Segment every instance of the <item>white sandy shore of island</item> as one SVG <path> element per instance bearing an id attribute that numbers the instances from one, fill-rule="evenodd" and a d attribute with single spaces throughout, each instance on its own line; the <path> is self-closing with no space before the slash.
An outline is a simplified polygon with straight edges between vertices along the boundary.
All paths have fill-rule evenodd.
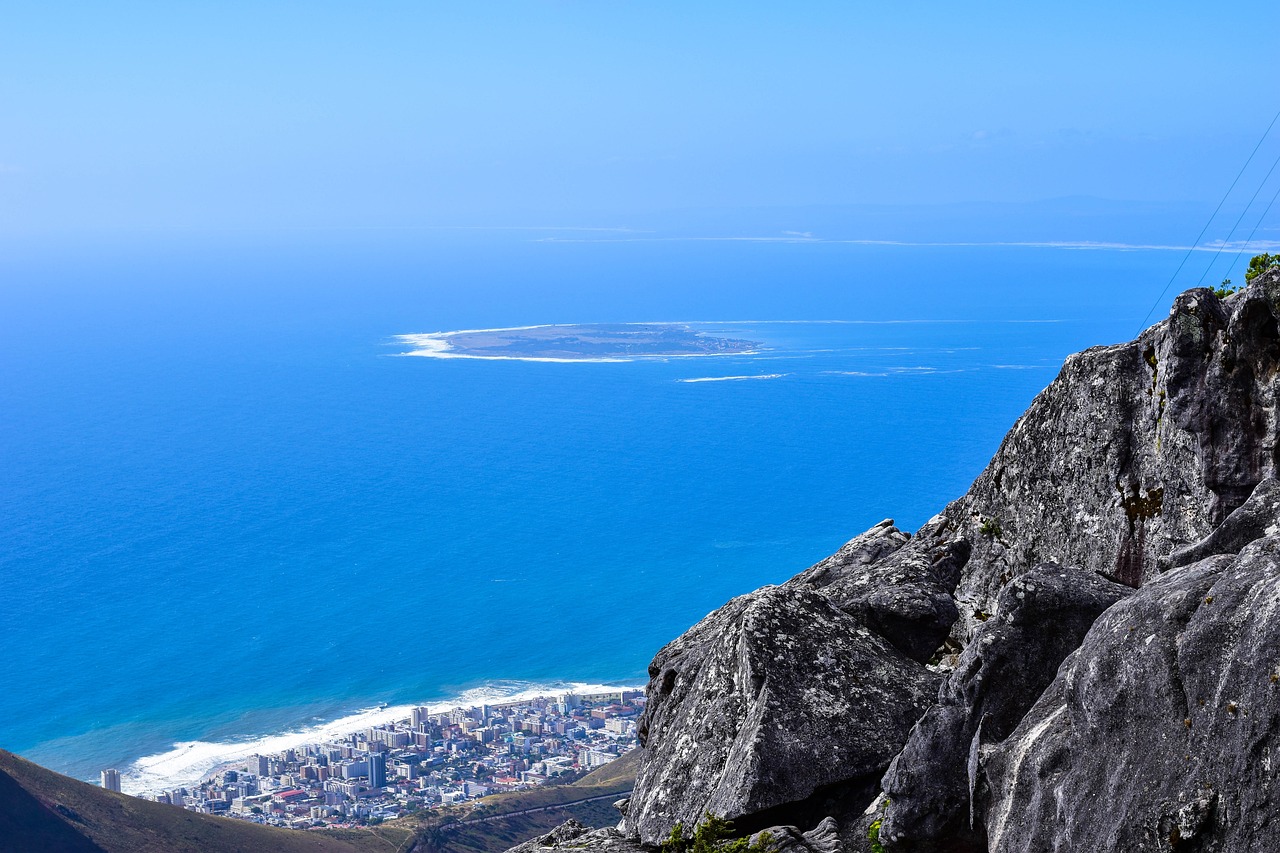
<path id="1" fill-rule="evenodd" d="M 178 788 L 190 788 L 221 770 L 244 766 L 245 761 L 255 755 L 270 755 L 309 745 L 333 741 L 370 727 L 408 720 L 414 708 L 425 707 L 431 713 L 439 713 L 455 709 L 531 701 L 540 698 L 550 698 L 563 693 L 588 694 L 644 689 L 643 685 L 610 685 L 580 682 L 532 685 L 516 690 L 488 687 L 474 688 L 448 700 L 370 708 L 330 721 L 258 737 L 215 742 L 205 741 L 176 742 L 170 750 L 136 759 L 121 775 L 121 791 L 137 796 L 153 794 Z"/>
<path id="2" fill-rule="evenodd" d="M 563 358 L 551 357 L 483 355 L 458 352 L 453 349 L 447 338 L 464 332 L 408 334 L 395 336 L 396 340 L 415 348 L 408 352 L 399 353 L 396 355 L 442 359 L 462 359 L 504 361 L 518 361 L 560 363 L 623 363 L 637 360 L 633 358 L 602 357 L 598 358 Z M 507 331 L 505 330 L 474 330 L 478 331 Z"/>

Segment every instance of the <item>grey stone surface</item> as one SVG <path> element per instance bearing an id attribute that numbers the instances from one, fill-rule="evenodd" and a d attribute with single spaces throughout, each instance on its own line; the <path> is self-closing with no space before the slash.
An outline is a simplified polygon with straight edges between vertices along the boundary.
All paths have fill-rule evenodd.
<path id="1" fill-rule="evenodd" d="M 1162 564 L 1175 568 L 1215 555 L 1237 553 L 1246 545 L 1259 538 L 1280 532 L 1280 481 L 1270 475 L 1258 484 L 1246 502 L 1229 514 L 1225 520 L 1204 539 L 1192 545 L 1177 548 Z"/>
<path id="2" fill-rule="evenodd" d="M 534 851 L 550 848 L 575 840 L 592 831 L 590 827 L 586 826 L 575 819 L 571 818 L 564 823 L 554 828 L 546 834 L 539 836 L 512 849 L 521 853 L 534 853 Z"/>
<path id="3" fill-rule="evenodd" d="M 831 817 L 826 817 L 812 830 L 803 833 L 798 827 L 790 825 L 770 827 L 754 834 L 750 838 L 750 843 L 754 845 L 762 841 L 766 832 L 775 853 L 841 853 L 843 848 L 837 822 Z"/>
<path id="4" fill-rule="evenodd" d="M 912 850 L 985 851 L 980 810 L 975 814 L 971 796 L 976 780 L 974 760 L 983 746 L 1005 739 L 1052 681 L 1061 663 L 1080 643 L 1098 616 L 1132 590 L 1094 575 L 1055 564 L 1041 564 L 1002 588 L 995 614 L 982 624 L 941 688 L 938 701 L 916 725 L 900 755 L 893 762 L 881 785 L 888 798 L 881 837 Z"/>
<path id="5" fill-rule="evenodd" d="M 643 853 L 645 849 L 613 828 L 591 829 L 574 819 L 570 819 L 550 832 L 511 848 L 508 853 L 577 853 Z"/>
<path id="6" fill-rule="evenodd" d="M 990 794 L 985 817 L 991 853 L 1097 850 L 1154 851 L 1260 851 L 1276 849 L 1280 831 L 1280 742 L 1280 538 L 1271 537 L 1251 543 L 1237 556 L 1217 556 L 1160 576 L 1101 616 L 1049 688 L 1008 738 L 981 758 Z"/>
<path id="7" fill-rule="evenodd" d="M 769 809 L 827 795 L 823 789 L 839 784 L 869 799 L 879 778 L 937 692 L 938 679 L 819 592 L 799 586 L 765 588 L 730 601 L 659 652 L 651 665 L 647 706 L 638 726 L 644 754 L 625 820 L 629 831 L 648 844 L 658 844 L 677 822 L 691 828 L 708 812 L 736 821 L 746 831 L 758 828 L 740 818 L 756 815 L 769 820 Z M 808 815 L 797 806 L 794 814 Z"/>
<path id="8" fill-rule="evenodd" d="M 1220 300 L 1209 289 L 1194 289 L 1177 296 L 1168 318 L 1127 343 L 1090 349 L 1069 357 L 1058 377 L 1031 404 L 967 494 L 948 506 L 932 526 L 933 537 L 963 538 L 975 546 L 957 593 L 961 618 L 952 635 L 964 640 L 979 624 L 973 613 L 991 610 L 1002 585 L 1038 563 L 1052 561 L 1105 572 L 1135 587 L 1158 573 L 1158 560 L 1179 548 L 1202 541 L 1251 495 L 1259 482 L 1276 475 L 1277 371 L 1280 366 L 1280 270 L 1271 270 L 1238 294 Z M 936 545 L 921 530 L 902 551 Z"/>
<path id="9" fill-rule="evenodd" d="M 848 543 L 835 554 L 789 580 L 785 585 L 818 589 L 841 608 L 890 641 L 906 655 L 922 663 L 928 661 L 946 637 L 958 614 L 952 595 L 972 548 L 964 540 L 946 541 L 935 535 L 922 540 L 921 547 L 907 547 L 907 537 L 886 521 Z"/>
<path id="10" fill-rule="evenodd" d="M 861 572 L 897 551 L 910 540 L 910 535 L 895 527 L 893 519 L 886 519 L 848 542 L 835 553 L 793 577 L 784 586 L 804 585 L 814 588 L 822 588 L 839 581 L 852 573 Z"/>

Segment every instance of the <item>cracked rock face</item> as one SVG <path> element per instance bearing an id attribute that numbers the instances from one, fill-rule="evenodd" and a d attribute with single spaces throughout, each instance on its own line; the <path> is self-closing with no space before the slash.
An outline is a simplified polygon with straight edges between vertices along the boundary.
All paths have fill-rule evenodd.
<path id="1" fill-rule="evenodd" d="M 927 662 L 947 636 L 958 614 L 952 595 L 972 548 L 964 540 L 948 541 L 926 529 L 910 546 L 906 537 L 887 520 L 846 544 L 840 551 L 786 582 L 785 586 L 818 589 L 836 605 L 891 642 L 907 656 L 922 663 Z"/>
<path id="2" fill-rule="evenodd" d="M 1192 289 L 1176 298 L 1168 319 L 1126 344 L 1094 348 L 1069 357 L 1057 379 L 1032 402 L 968 493 L 945 509 L 942 529 L 975 545 L 957 595 L 963 620 L 952 635 L 965 638 L 978 626 L 973 613 L 991 610 L 1002 584 L 1046 560 L 1106 573 L 1135 588 L 1159 573 L 1159 559 L 1204 539 L 1277 470 L 1277 401 L 1280 395 L 1280 270 L 1273 269 L 1254 280 L 1246 290 L 1221 300 L 1208 289 Z"/>
<path id="3" fill-rule="evenodd" d="M 1280 480 L 1270 476 L 1260 482 L 1246 501 L 1227 516 L 1225 520 L 1206 537 L 1199 542 L 1176 549 L 1162 564 L 1172 568 L 1180 567 L 1213 555 L 1238 553 L 1244 546 L 1257 539 L 1280 532 Z"/>
<path id="4" fill-rule="evenodd" d="M 1250 543 L 1238 556 L 1216 556 L 1158 577 L 1102 615 L 1016 730 L 981 759 L 989 790 L 986 825 L 991 853 L 1097 850 L 1156 851 L 1256 851 L 1276 849 L 1276 818 L 1280 811 L 1280 536 Z"/>
<path id="5" fill-rule="evenodd" d="M 661 842 L 678 822 L 691 829 L 709 812 L 735 821 L 743 831 L 758 828 L 740 818 L 756 815 L 766 821 L 772 808 L 804 801 L 832 785 L 843 785 L 855 798 L 872 796 L 880 775 L 904 742 L 913 722 L 924 712 L 935 696 L 939 679 L 817 591 L 799 586 L 768 587 L 730 601 L 659 652 L 651 665 L 646 708 L 639 725 L 644 758 L 626 814 L 627 829 L 647 845 Z"/>
<path id="6" fill-rule="evenodd" d="M 1126 587 L 1073 568 L 1044 563 L 1006 585 L 997 600 L 997 613 L 982 624 L 940 690 L 938 701 L 915 726 L 901 754 L 894 761 L 881 784 L 888 800 L 880 836 L 912 850 L 985 851 L 980 811 L 974 808 L 975 762 L 982 747 L 1006 739 L 1056 675 L 1060 664 L 1080 644 L 1096 617 L 1131 591 Z"/>

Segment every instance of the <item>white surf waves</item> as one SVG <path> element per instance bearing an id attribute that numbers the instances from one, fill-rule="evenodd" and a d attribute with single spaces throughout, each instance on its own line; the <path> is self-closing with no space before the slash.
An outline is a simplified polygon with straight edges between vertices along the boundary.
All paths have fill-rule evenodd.
<path id="1" fill-rule="evenodd" d="M 884 372 L 856 371 L 823 371 L 824 374 L 831 375 L 862 377 L 888 377 L 890 373 Z"/>
<path id="2" fill-rule="evenodd" d="M 765 380 L 782 378 L 791 374 L 779 373 L 774 374 L 744 375 L 703 377 L 679 379 L 675 381 L 683 383 L 695 383 L 750 380 Z"/>
<path id="3" fill-rule="evenodd" d="M 281 733 L 221 741 L 189 741 L 175 743 L 169 750 L 140 758 L 122 772 L 121 787 L 124 792 L 135 795 L 147 795 L 180 788 L 192 788 L 215 769 L 259 755 L 270 755 L 290 749 L 334 740 L 369 727 L 409 719 L 413 707 L 426 707 L 433 713 L 488 704 L 525 701 L 567 692 L 583 694 L 643 688 L 640 686 L 624 686 L 579 682 L 534 684 L 519 682 L 481 686 L 467 690 L 453 698 L 416 705 L 410 704 L 363 709 L 335 720 L 295 728 Z"/>

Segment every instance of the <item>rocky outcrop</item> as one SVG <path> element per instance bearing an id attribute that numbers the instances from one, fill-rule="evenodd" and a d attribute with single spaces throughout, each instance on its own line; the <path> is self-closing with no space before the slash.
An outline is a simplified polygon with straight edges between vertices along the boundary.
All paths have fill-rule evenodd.
<path id="1" fill-rule="evenodd" d="M 639 726 L 644 759 L 627 809 L 626 826 L 645 844 L 658 844 L 677 823 L 690 830 L 709 812 L 734 821 L 745 831 L 780 822 L 769 811 L 784 804 L 793 823 L 802 817 L 817 820 L 832 797 L 856 801 L 873 797 L 880 776 L 905 740 L 912 724 L 933 700 L 939 679 L 818 591 L 798 586 L 768 587 L 733 600 L 660 651 L 651 665 L 647 705 Z"/>
<path id="2" fill-rule="evenodd" d="M 536 853 L 541 850 L 561 846 L 578 839 L 593 830 L 577 820 L 572 818 L 543 835 L 539 836 L 510 849 L 510 853 Z"/>
<path id="3" fill-rule="evenodd" d="M 978 626 L 974 612 L 990 612 L 1003 583 L 1045 560 L 1102 572 L 1135 588 L 1160 572 L 1159 559 L 1205 538 L 1248 499 L 1260 482 L 1276 475 L 1280 350 L 1280 270 L 1272 269 L 1237 294 L 1221 299 L 1208 289 L 1194 289 L 1178 296 L 1168 318 L 1125 344 L 1094 348 L 1068 358 L 1058 378 L 1032 402 L 968 493 L 945 509 L 935 527 L 949 538 L 963 537 L 975 547 L 956 595 L 962 617 L 952 634 L 963 640 Z M 927 546 L 918 535 L 907 548 Z"/>
<path id="4" fill-rule="evenodd" d="M 1044 563 L 1006 585 L 997 600 L 997 613 L 982 625 L 941 688 L 938 701 L 919 722 L 881 783 L 888 800 L 880 835 L 899 849 L 965 851 L 975 853 L 985 849 L 980 808 L 975 808 L 973 794 L 980 781 L 976 760 L 984 747 L 1007 738 L 1055 676 L 1062 661 L 1078 646 L 1097 617 L 1129 591 L 1126 587 L 1080 571 Z"/>
<path id="5" fill-rule="evenodd" d="M 588 850 L 594 853 L 646 853 L 646 848 L 612 827 L 593 830 L 577 821 L 571 819 L 550 832 L 510 849 L 507 853 L 581 853 Z M 773 826 L 750 835 L 748 844 L 759 846 L 767 844 L 772 853 L 843 853 L 847 849 L 841 838 L 836 821 L 827 817 L 809 832 L 803 832 L 795 825 Z"/>
<path id="6" fill-rule="evenodd" d="M 865 571 L 903 547 L 911 539 L 910 535 L 896 528 L 892 519 L 886 519 L 848 542 L 835 553 L 793 577 L 784 586 L 804 585 L 814 588 L 826 587 L 852 574 Z"/>
<path id="7" fill-rule="evenodd" d="M 707 812 L 734 820 L 742 833 L 770 826 L 788 852 L 941 851 L 1270 850 L 1280 803 L 1272 769 L 1280 726 L 1280 450 L 1280 269 L 1272 269 L 1226 299 L 1202 288 L 1178 296 L 1168 318 L 1127 343 L 1074 354 L 1014 426 L 972 488 L 911 536 L 884 521 L 789 581 L 733 600 L 658 653 L 653 663 L 641 729 L 643 762 L 620 834 L 600 835 L 599 845 L 658 844 L 677 823 L 690 830 Z M 567 844 L 595 850 L 590 833 Z"/>
<path id="8" fill-rule="evenodd" d="M 1097 850 L 1156 851 L 1258 851 L 1276 849 L 1276 820 L 1280 812 L 1280 613 L 1280 538 L 1270 537 L 1247 546 L 1238 557 L 1216 556 L 1157 578 L 1101 616 L 1054 682 L 1012 734 L 981 760 L 991 795 L 985 823 L 992 853 Z"/>
<path id="9" fill-rule="evenodd" d="M 844 849 L 836 821 L 829 816 L 808 832 L 803 832 L 797 827 L 792 825 L 771 827 L 751 836 L 750 843 L 754 845 L 761 845 L 767 842 L 774 853 L 840 853 Z"/>
<path id="10" fill-rule="evenodd" d="M 599 853 L 645 853 L 645 849 L 634 840 L 627 837 L 613 828 L 592 829 L 571 818 L 548 833 L 511 848 L 507 853 L 560 853 L 588 851 Z"/>
<path id="11" fill-rule="evenodd" d="M 963 540 L 946 541 L 938 532 L 926 527 L 922 532 L 924 547 L 903 547 L 908 539 L 888 519 L 845 545 L 840 551 L 791 579 L 784 586 L 818 589 L 844 611 L 884 637 L 909 657 L 922 663 L 928 661 L 948 634 L 959 613 L 952 596 L 972 548 Z"/>

